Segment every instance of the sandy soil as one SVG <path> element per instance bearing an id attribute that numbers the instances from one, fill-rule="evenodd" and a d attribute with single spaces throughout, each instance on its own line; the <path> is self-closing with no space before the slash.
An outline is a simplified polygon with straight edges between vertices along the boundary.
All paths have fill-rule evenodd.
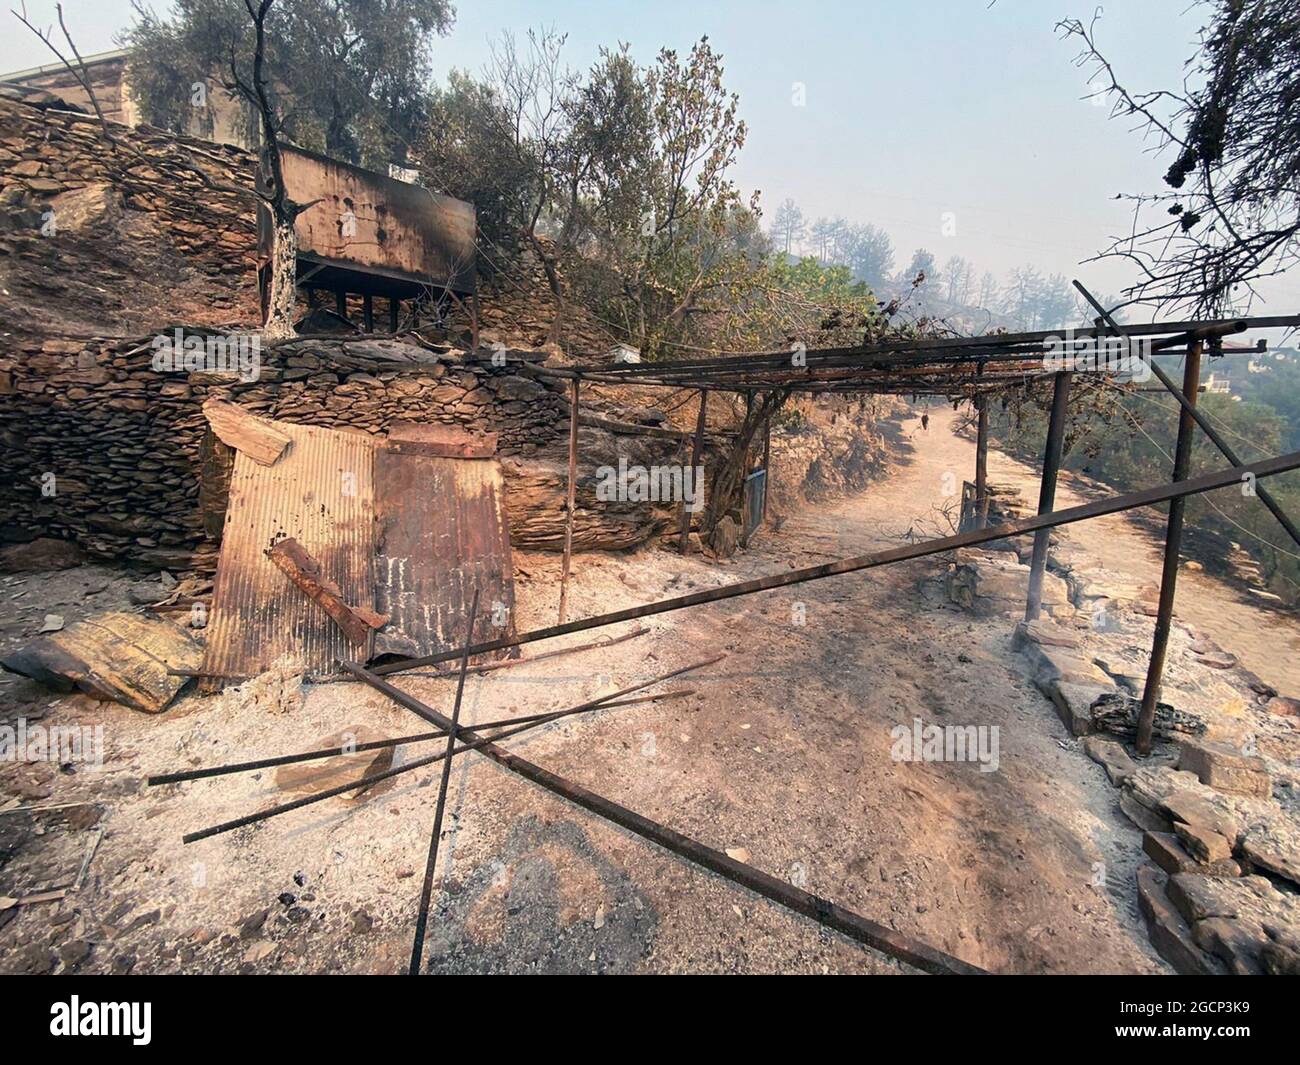
<path id="1" fill-rule="evenodd" d="M 463 719 L 472 722 L 566 706 L 726 650 L 727 660 L 668 686 L 695 689 L 690 699 L 616 709 L 540 729 L 509 743 L 523 755 L 715 847 L 747 849 L 752 863 L 977 964 L 1006 972 L 1163 972 L 1136 911 L 1134 872 L 1141 844 L 1099 768 L 1081 753 L 1011 651 L 1012 620 L 973 618 L 942 601 L 943 561 L 930 559 L 649 619 L 650 634 L 610 647 L 470 679 Z M 401 971 L 405 965 L 436 793 L 436 773 L 419 769 L 360 801 L 338 799 L 186 847 L 180 835 L 284 799 L 270 772 L 146 789 L 148 773 L 305 749 L 335 730 L 363 724 L 392 735 L 425 730 L 421 721 L 360 684 L 314 685 L 299 708 L 251 710 L 236 692 L 217 700 L 190 695 L 156 719 L 76 696 L 53 700 L 25 681 L 5 681 L 11 705 L 49 707 L 44 721 L 103 722 L 107 741 L 104 768 L 0 767 L 0 783 L 22 772 L 40 785 L 23 802 L 97 801 L 96 813 L 0 814 L 0 845 L 10 857 L 0 893 L 17 894 L 76 866 L 91 832 L 105 831 L 81 892 L 60 902 L 0 912 L 0 971 Z M 908 970 L 578 810 L 474 755 L 456 760 L 426 961 L 436 971 L 689 972 L 900 972 Z M 739 559 L 721 564 L 659 550 L 577 557 L 570 615 L 578 617 L 897 542 L 932 522 L 950 471 L 960 480 L 973 465 L 973 449 L 933 413 L 927 433 L 910 420 L 911 454 L 888 478 L 857 498 L 789 515 Z M 894 761 L 890 729 L 924 722 L 998 727 L 1000 765 Z M 1295 647 L 1296 624 L 1250 616 L 1251 651 L 1226 633 L 1222 642 L 1281 687 L 1294 667 L 1277 648 Z M 558 558 L 517 554 L 520 629 L 554 622 Z M 1117 517 L 1102 542 L 1107 566 L 1146 564 L 1149 539 Z M 1195 579 L 1196 607 L 1212 619 L 1238 607 L 1233 593 Z M 445 680 L 409 676 L 401 685 L 447 710 L 454 686 Z M 992 455 L 994 480 L 1026 475 L 1023 466 Z M 50 593 L 63 582 L 94 567 L 49 577 Z"/>

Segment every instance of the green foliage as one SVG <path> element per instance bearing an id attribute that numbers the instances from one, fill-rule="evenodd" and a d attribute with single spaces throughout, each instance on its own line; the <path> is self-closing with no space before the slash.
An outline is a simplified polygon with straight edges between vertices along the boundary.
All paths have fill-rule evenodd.
<path id="1" fill-rule="evenodd" d="M 388 162 L 406 160 L 405 144 L 417 137 L 428 110 L 426 105 L 433 36 L 449 31 L 455 9 L 445 0 L 294 0 L 273 6 L 268 23 L 267 83 L 285 135 L 296 143 L 342 159 L 384 169 Z M 193 85 L 238 99 L 237 79 L 251 85 L 252 21 L 243 0 L 178 0 L 169 18 L 137 5 L 135 22 L 120 38 L 131 53 L 131 84 L 147 122 L 183 132 L 194 118 Z M 249 133 L 256 123 L 246 119 Z"/>

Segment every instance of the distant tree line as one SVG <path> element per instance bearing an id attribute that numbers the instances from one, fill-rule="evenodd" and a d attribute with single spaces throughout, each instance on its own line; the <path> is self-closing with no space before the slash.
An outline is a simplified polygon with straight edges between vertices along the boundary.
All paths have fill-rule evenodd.
<path id="1" fill-rule="evenodd" d="M 855 279 L 865 282 L 873 291 L 882 294 L 897 286 L 916 286 L 929 295 L 957 308 L 980 309 L 1000 315 L 1024 330 L 1057 328 L 1090 320 L 1067 278 L 1058 273 L 1046 274 L 1032 265 L 1016 268 L 1000 281 L 991 271 L 978 269 L 971 261 L 953 254 L 941 266 L 932 252 L 919 247 L 897 273 L 894 269 L 894 248 L 890 235 L 878 226 L 823 217 L 808 221 L 794 199 L 786 198 L 775 210 L 768 233 L 775 249 L 788 256 L 808 256 L 820 263 L 847 267 Z M 1107 306 L 1118 305 L 1118 297 L 1108 297 Z"/>

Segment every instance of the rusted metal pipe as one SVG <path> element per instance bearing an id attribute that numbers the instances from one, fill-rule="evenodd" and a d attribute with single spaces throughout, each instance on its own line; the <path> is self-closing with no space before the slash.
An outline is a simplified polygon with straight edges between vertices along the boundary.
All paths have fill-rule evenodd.
<path id="1" fill-rule="evenodd" d="M 1232 465 L 1239 466 L 1241 462 L 1234 450 L 1196 407 L 1195 399 L 1200 387 L 1189 393 L 1185 387 L 1181 392 L 1166 372 L 1152 359 L 1146 358 L 1137 351 L 1166 390 L 1178 400 L 1183 416 L 1191 418 Z M 1300 530 L 1270 492 L 1262 486 L 1256 486 L 1256 495 L 1296 544 L 1300 547 Z M 1129 332 L 1126 327 L 1119 324 L 1079 281 L 1075 280 L 1074 285 L 1115 332 L 1128 338 Z M 1191 348 L 1196 347 L 1198 361 L 1201 353 L 1199 344 L 1194 342 L 1188 349 L 1187 357 L 1191 358 Z"/>
<path id="2" fill-rule="evenodd" d="M 708 394 L 707 390 L 700 390 L 699 395 L 699 408 L 696 429 L 691 452 L 691 471 L 698 469 L 703 449 L 706 423 L 706 405 Z M 687 554 L 689 544 L 690 512 L 687 501 L 683 497 L 679 521 L 679 549 L 683 556 Z M 694 482 L 694 489 L 697 496 L 701 489 L 701 485 Z"/>
<path id="3" fill-rule="evenodd" d="M 428 732 L 362 743 L 349 744 L 299 753 L 151 776 L 145 780 L 148 787 L 208 778 L 354 754 L 443 738 L 447 735 L 443 729 Z M 662 702 L 694 695 L 694 689 L 676 689 L 670 692 L 656 693 L 603 703 L 594 708 L 585 706 L 580 710 L 551 711 L 479 723 L 472 726 L 479 730 L 507 728 L 534 722 L 548 723 L 564 716 L 593 709 L 609 709 L 648 702 Z"/>
<path id="4" fill-rule="evenodd" d="M 1160 591 L 1152 647 L 1137 725 L 1135 745 L 1138 755 L 1150 754 L 1156 707 L 1161 685 L 1173 613 L 1186 500 L 1182 497 L 1171 500 L 1169 507 Z M 1185 407 L 1180 413 L 1172 479 L 1176 481 L 1185 479 L 1189 470 L 1195 427 L 1191 410 Z M 1198 341 L 1192 345 L 1186 357 L 1184 369 L 1183 393 L 1194 405 L 1200 378 L 1202 344 Z"/>
<path id="5" fill-rule="evenodd" d="M 829 900 L 804 891 L 657 822 L 488 742 L 478 748 L 480 752 L 511 772 L 706 869 L 874 949 L 929 973 L 975 975 L 985 971 L 905 934 L 868 919 Z M 380 677 L 352 664 L 343 663 L 343 667 L 430 723 L 446 728 L 449 723 L 445 717 Z"/>
<path id="6" fill-rule="evenodd" d="M 1053 383 L 1053 397 L 1048 428 L 1038 508 L 1039 515 L 1051 513 L 1054 508 L 1054 500 L 1063 447 L 1070 381 L 1070 375 L 1064 371 L 1055 375 Z M 1043 528 L 1035 533 L 1029 573 L 1025 620 L 1037 620 L 1041 611 L 1042 589 L 1050 538 L 1050 528 Z"/>
<path id="7" fill-rule="evenodd" d="M 443 760 L 444 754 L 439 752 L 404 765 L 366 776 L 350 782 L 183 836 L 181 842 L 188 844 L 249 825 L 361 788 L 366 788 L 379 782 Z M 502 732 L 487 739 L 476 738 L 455 750 L 455 754 L 477 749 L 487 742 L 495 742 L 568 716 L 613 705 L 620 697 L 717 662 L 727 655 L 722 654 L 568 709 L 554 712 Z M 357 667 L 342 662 L 344 668 L 357 675 Z M 619 705 L 628 705 L 630 699 Z"/>
<path id="8" fill-rule="evenodd" d="M 440 783 L 415 929 L 408 975 L 418 975 L 421 966 L 423 947 L 446 801 L 455 744 L 459 738 L 459 720 L 470 655 L 466 649 L 461 661 L 451 720 L 448 727 Z M 467 625 L 466 648 L 473 642 L 473 631 L 477 616 L 480 591 L 476 586 L 469 611 Z"/>

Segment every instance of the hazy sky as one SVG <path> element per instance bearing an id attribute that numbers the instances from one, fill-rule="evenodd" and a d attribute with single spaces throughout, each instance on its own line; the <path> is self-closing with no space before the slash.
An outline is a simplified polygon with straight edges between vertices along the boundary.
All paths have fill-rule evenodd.
<path id="1" fill-rule="evenodd" d="M 768 221 L 780 200 L 792 196 L 810 218 L 822 214 L 882 225 L 894 239 L 899 266 L 922 244 L 941 262 L 955 253 L 1000 276 L 1025 263 L 1082 280 L 1095 291 L 1115 292 L 1129 275 L 1120 263 L 1078 264 L 1129 225 L 1129 208 L 1113 199 L 1116 193 L 1156 189 L 1169 160 L 1146 152 L 1141 137 L 1086 100 L 1086 73 L 1073 63 L 1077 48 L 1053 31 L 1061 17 L 1091 17 L 1096 0 L 894 0 L 883 2 L 589 2 L 578 0 L 492 0 L 460 4 L 454 32 L 435 47 L 438 74 L 453 66 L 480 71 L 492 36 L 548 24 L 569 33 L 568 60 L 577 68 L 591 63 L 600 45 L 627 41 L 643 62 L 665 45 L 683 52 L 703 33 L 725 58 L 727 87 L 739 93 L 750 134 L 735 175 L 745 190 L 760 189 Z M 1097 34 L 1119 72 L 1136 88 L 1179 86 L 1202 14 L 1186 0 L 1119 0 L 1106 4 Z M 66 18 L 83 53 L 114 48 L 113 35 L 132 18 L 129 0 L 64 0 Z M 42 46 L 15 21 L 0 37 L 0 72 L 49 61 Z M 1300 306 L 1300 277 L 1268 284 L 1269 304 L 1255 313 L 1281 313 Z M 54 0 L 28 0 L 28 12 L 52 20 Z M 941 230 L 946 211 L 952 213 L 957 233 L 946 237 Z M 795 106 L 795 83 L 804 85 L 805 106 Z"/>

